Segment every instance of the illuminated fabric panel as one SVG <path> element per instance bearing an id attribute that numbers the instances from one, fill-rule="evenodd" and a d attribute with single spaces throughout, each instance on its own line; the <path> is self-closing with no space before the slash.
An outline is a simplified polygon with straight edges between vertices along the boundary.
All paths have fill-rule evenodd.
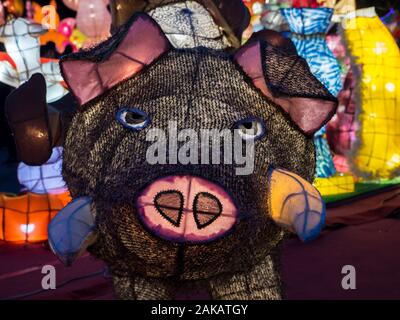
<path id="1" fill-rule="evenodd" d="M 48 30 L 41 25 L 22 18 L 9 20 L 6 24 L 0 26 L 0 42 L 3 43 L 7 53 L 14 63 L 15 67 L 7 61 L 0 61 L 0 82 L 4 83 L 13 87 L 18 87 L 29 79 L 34 73 L 42 73 L 46 80 L 47 90 L 47 102 L 51 103 L 58 100 L 68 93 L 67 89 L 63 87 L 61 83 L 63 79 L 57 62 L 51 61 L 46 63 L 42 63 L 40 57 L 40 43 L 38 38 Z"/>
<path id="2" fill-rule="evenodd" d="M 319 79 L 335 97 L 342 87 L 340 76 L 340 67 L 336 59 L 326 43 L 325 34 L 328 28 L 332 16 L 333 10 L 329 8 L 289 8 L 280 10 L 288 22 L 291 32 L 290 38 L 295 45 L 299 55 L 306 59 L 310 67 L 311 72 Z"/>
<path id="3" fill-rule="evenodd" d="M 281 169 L 270 170 L 268 177 L 269 184 L 268 201 L 271 216 L 275 222 L 285 228 L 294 232 L 304 241 L 308 241 L 314 239 L 320 232 L 324 225 L 326 212 L 324 203 L 317 189 L 304 179 L 297 175 L 288 171 Z"/>
<path id="4" fill-rule="evenodd" d="M 34 242 L 47 240 L 47 230 L 48 224 L 58 211 L 62 209 L 70 200 L 69 193 L 57 195 L 41 195 L 32 193 L 28 193 L 20 196 L 11 196 L 4 194 L 0 194 L 0 240 L 15 242 Z"/>
<path id="5" fill-rule="evenodd" d="M 52 250 L 66 265 L 70 265 L 78 256 L 84 252 L 91 236 L 95 238 L 94 231 L 93 233 L 95 227 L 94 218 L 91 211 L 91 198 L 87 197 L 79 197 L 70 202 L 67 206 L 62 209 L 51 222 L 48 229 L 49 235 L 49 243 Z"/>
<path id="6" fill-rule="evenodd" d="M 361 67 L 361 74 L 358 84 L 360 94 L 358 104 L 359 113 L 357 119 L 360 125 L 357 136 L 359 141 L 353 148 L 350 161 L 353 171 L 357 174 L 369 178 L 391 178 L 399 174 L 400 164 L 400 50 L 389 31 L 375 14 L 374 7 L 357 11 L 356 15 L 345 20 L 343 24 L 345 37 L 348 44 L 348 48 L 356 65 Z"/>
<path id="7" fill-rule="evenodd" d="M 19 182 L 32 192 L 41 194 L 48 193 L 62 193 L 67 191 L 67 188 L 62 176 L 62 147 L 55 147 L 49 160 L 44 164 L 40 166 L 29 166 L 22 162 L 18 166 L 18 178 Z"/>
<path id="8" fill-rule="evenodd" d="M 314 185 L 318 190 L 322 196 L 334 195 L 354 192 L 355 188 L 354 177 L 350 175 L 343 175 L 341 176 L 336 176 L 328 178 L 316 178 L 314 181 Z"/>

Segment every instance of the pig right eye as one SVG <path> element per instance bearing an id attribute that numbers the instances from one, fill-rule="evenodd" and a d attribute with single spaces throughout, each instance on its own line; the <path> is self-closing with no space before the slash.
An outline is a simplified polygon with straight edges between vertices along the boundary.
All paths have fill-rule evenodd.
<path id="1" fill-rule="evenodd" d="M 119 123 L 128 128 L 132 130 L 141 130 L 148 126 L 150 123 L 150 119 L 148 115 L 143 111 L 139 109 L 135 108 L 123 108 L 119 110 L 118 110 L 116 114 L 116 118 Z"/>
<path id="2" fill-rule="evenodd" d="M 265 135 L 265 131 L 266 131 L 264 122 L 260 119 L 252 117 L 244 119 L 243 119 L 239 121 L 234 125 L 234 129 L 238 130 L 239 135 L 245 140 L 253 139 L 256 140 L 261 138 Z"/>

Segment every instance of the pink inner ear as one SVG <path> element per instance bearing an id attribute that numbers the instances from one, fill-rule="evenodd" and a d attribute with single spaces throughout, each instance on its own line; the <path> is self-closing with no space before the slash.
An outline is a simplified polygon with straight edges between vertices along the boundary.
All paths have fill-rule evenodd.
<path id="1" fill-rule="evenodd" d="M 277 104 L 283 107 L 284 110 L 288 109 L 291 118 L 305 134 L 310 135 L 314 134 L 319 129 L 332 117 L 335 111 L 335 103 L 328 100 L 299 97 L 285 97 L 283 96 L 272 100 Z"/>
<path id="2" fill-rule="evenodd" d="M 240 65 L 245 73 L 251 78 L 254 85 L 269 99 L 281 107 L 291 118 L 306 135 L 311 135 L 324 125 L 333 114 L 336 107 L 336 103 L 330 100 L 325 100 L 321 98 L 312 98 L 297 96 L 288 96 L 283 94 L 279 96 L 273 95 L 267 84 L 262 65 L 261 45 L 259 41 L 253 41 L 241 48 L 237 51 L 234 57 L 235 61 Z"/>
<path id="3" fill-rule="evenodd" d="M 86 60 L 68 60 L 60 62 L 65 81 L 81 105 L 91 100 L 122 81 L 132 76 L 154 61 L 172 47 L 160 28 L 150 17 L 145 14 L 140 14 L 132 24 L 129 30 L 120 44 L 107 60 L 97 63 Z"/>
<path id="4" fill-rule="evenodd" d="M 102 88 L 99 84 L 99 79 L 96 64 L 92 62 L 83 60 L 68 60 L 61 63 L 61 67 L 63 71 L 63 76 L 70 89 L 73 93 L 77 99 L 79 104 L 84 104 L 84 103 L 102 93 Z"/>

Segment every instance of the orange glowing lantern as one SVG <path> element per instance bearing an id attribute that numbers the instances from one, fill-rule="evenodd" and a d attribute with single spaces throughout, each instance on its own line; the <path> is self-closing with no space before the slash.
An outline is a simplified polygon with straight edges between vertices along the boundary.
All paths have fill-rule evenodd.
<path id="1" fill-rule="evenodd" d="M 49 222 L 56 214 L 60 210 L 71 201 L 69 193 L 65 193 L 56 195 L 28 193 L 18 196 L 12 196 L 1 193 L 0 196 L 0 240 L 12 242 L 37 242 L 47 240 L 47 227 Z"/>
<path id="2" fill-rule="evenodd" d="M 71 45 L 74 49 L 73 43 L 69 40 L 69 36 L 68 36 L 62 32 L 59 27 L 62 22 L 56 10 L 57 6 L 56 1 L 52 0 L 48 6 L 41 6 L 35 2 L 32 3 L 33 13 L 34 11 L 33 20 L 37 23 L 39 23 L 45 26 L 49 30 L 39 37 L 40 43 L 41 45 L 45 45 L 52 41 L 55 44 L 56 48 L 59 53 L 63 53 L 67 45 Z M 69 20 L 73 19 L 69 18 Z"/>
<path id="3" fill-rule="evenodd" d="M 2 5 L 7 8 L 7 12 L 10 14 L 11 14 L 16 17 L 20 17 L 23 15 L 24 9 L 24 1 L 22 0 L 5 0 L 7 1 L 2 1 Z"/>

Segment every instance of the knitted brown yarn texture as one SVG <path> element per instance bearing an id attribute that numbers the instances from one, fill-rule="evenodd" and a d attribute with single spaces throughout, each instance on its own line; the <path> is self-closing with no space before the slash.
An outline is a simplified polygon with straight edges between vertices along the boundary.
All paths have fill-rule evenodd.
<path id="1" fill-rule="evenodd" d="M 269 218 L 267 200 L 267 171 L 271 166 L 285 168 L 311 181 L 314 174 L 315 159 L 313 142 L 298 130 L 280 108 L 269 101 L 256 89 L 227 53 L 203 48 L 171 50 L 138 75 L 123 82 L 93 101 L 85 105 L 75 115 L 68 130 L 64 151 L 63 174 L 73 197 L 90 195 L 96 204 L 98 241 L 89 251 L 104 260 L 116 276 L 125 277 L 136 275 L 147 277 L 170 277 L 183 280 L 205 279 L 224 274 L 249 271 L 267 259 L 268 255 L 274 252 L 284 236 L 284 232 Z M 160 176 L 186 174 L 201 176 L 220 185 L 233 197 L 239 212 L 239 220 L 231 232 L 215 242 L 200 244 L 179 244 L 162 240 L 145 229 L 136 217 L 135 200 L 141 190 Z M 152 142 L 146 141 L 146 134 L 150 128 L 160 128 L 167 132 L 170 119 L 176 121 L 178 129 L 231 129 L 236 122 L 247 117 L 256 117 L 264 121 L 266 129 L 265 137 L 255 142 L 254 171 L 251 175 L 236 175 L 234 164 L 183 165 L 179 164 L 151 165 L 146 161 L 146 151 Z M 131 131 L 116 122 L 115 113 L 122 107 L 138 108 L 151 116 L 151 125 L 140 131 Z"/>

